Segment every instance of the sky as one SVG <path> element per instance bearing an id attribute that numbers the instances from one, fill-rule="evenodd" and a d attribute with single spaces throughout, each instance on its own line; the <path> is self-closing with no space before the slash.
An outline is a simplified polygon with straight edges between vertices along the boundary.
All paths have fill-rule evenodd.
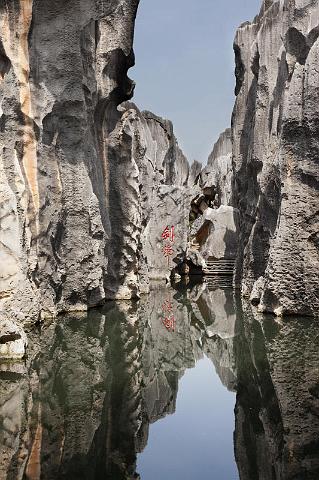
<path id="1" fill-rule="evenodd" d="M 220 134 L 224 129 L 230 127 L 231 115 L 235 99 L 234 92 L 235 87 L 233 41 L 237 27 L 245 21 L 253 19 L 260 9 L 261 0 L 141 0 L 137 16 L 134 46 L 137 65 L 130 70 L 129 75 L 137 84 L 133 101 L 143 110 L 149 110 L 162 117 L 172 120 L 178 141 L 189 161 L 196 160 L 206 163 L 207 158 Z"/>
<path id="2" fill-rule="evenodd" d="M 141 476 L 141 480 L 204 480 L 208 479 L 229 480 L 238 480 L 239 478 L 234 456 L 233 434 L 235 425 L 234 413 L 235 401 L 235 394 L 227 390 L 222 384 L 213 366 L 212 362 L 206 358 L 196 364 L 195 368 L 187 371 L 180 381 L 176 405 L 176 412 L 150 425 L 148 442 L 144 451 L 139 455 L 137 463 L 137 471 Z"/>

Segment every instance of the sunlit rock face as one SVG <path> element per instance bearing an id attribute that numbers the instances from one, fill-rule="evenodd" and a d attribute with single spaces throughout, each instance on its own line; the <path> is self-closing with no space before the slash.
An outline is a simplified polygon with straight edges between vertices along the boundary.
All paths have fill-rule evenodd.
<path id="1" fill-rule="evenodd" d="M 26 335 L 21 326 L 18 325 L 11 321 L 7 320 L 0 320 L 0 361 L 3 360 L 13 359 L 14 360 L 22 360 L 26 354 L 27 344 L 27 339 Z M 0 370 L 2 366 L 0 362 Z"/>
<path id="2" fill-rule="evenodd" d="M 245 23 L 238 30 L 234 44 L 236 58 L 237 96 L 232 122 L 234 177 L 234 204 L 241 212 L 242 226 L 239 256 L 237 266 L 237 279 L 243 278 L 243 294 L 249 296 L 257 280 L 262 286 L 258 300 L 260 310 L 284 314 L 318 315 L 319 309 L 318 290 L 318 174 L 319 76 L 317 67 L 319 51 L 319 1 L 302 0 L 273 2 L 269 0 L 263 2 L 261 12 L 252 23 Z"/>
<path id="3" fill-rule="evenodd" d="M 134 84 L 127 76 L 127 71 L 134 64 L 133 33 L 138 0 L 113 0 L 109 2 L 97 0 L 62 2 L 17 1 L 0 4 L 0 221 L 0 310 L 2 316 L 22 322 L 67 311 L 80 311 L 99 304 L 106 299 L 129 299 L 147 291 L 150 277 L 166 277 L 174 265 L 171 260 L 187 246 L 188 217 L 190 197 L 187 186 L 195 184 L 196 168 L 190 171 L 188 162 L 178 146 L 171 123 L 148 112 L 140 113 L 135 106 L 117 106 L 133 97 Z M 161 232 L 169 225 L 175 228 L 175 241 L 170 263 L 164 256 Z"/>
<path id="4" fill-rule="evenodd" d="M 110 237 L 110 207 L 116 200 L 110 181 L 111 163 L 108 152 L 108 139 L 119 115 L 117 105 L 132 96 L 133 87 L 125 72 L 133 65 L 132 43 L 134 23 L 138 0 L 118 0 L 107 2 L 98 0 L 58 2 L 50 2 L 17 0 L 12 2 L 1 2 L 0 9 L 0 86 L 1 123 L 0 136 L 1 234 L 0 251 L 1 267 L 0 286 L 1 306 L 5 315 L 15 317 L 18 309 L 23 319 L 32 318 L 41 310 L 45 316 L 66 310 L 82 310 L 99 303 L 105 298 L 104 282 L 108 264 L 108 245 Z"/>
<path id="5" fill-rule="evenodd" d="M 120 107 L 121 117 L 118 121 L 110 137 L 109 148 L 109 156 L 112 160 L 111 183 L 115 199 L 110 210 L 111 226 L 111 234 L 106 297 L 111 299 L 128 298 L 147 292 L 150 279 L 162 279 L 168 277 L 174 265 L 173 261 L 176 256 L 187 249 L 190 205 L 192 197 L 200 190 L 195 185 L 196 180 L 192 174 L 187 160 L 179 147 L 173 131 L 172 123 L 149 112 L 140 112 L 134 104 L 126 103 Z M 166 240 L 161 236 L 167 226 L 170 233 L 175 232 Z M 173 248 L 167 258 L 163 250 L 167 244 Z"/>
<path id="6" fill-rule="evenodd" d="M 232 134 L 231 129 L 226 129 L 220 136 L 218 140 L 214 146 L 213 150 L 208 159 L 207 165 L 206 165 L 201 174 L 202 189 L 209 189 L 214 188 L 218 196 L 218 203 L 224 205 L 231 205 L 232 197 L 232 182 L 233 178 L 232 157 Z"/>
<path id="7" fill-rule="evenodd" d="M 235 453 L 241 480 L 271 480 L 275 479 L 292 480 L 307 479 L 314 480 L 318 478 L 319 468 L 319 409 L 318 376 L 319 363 L 318 358 L 318 337 L 316 320 L 292 318 L 284 324 L 276 324 L 272 318 L 254 317 L 247 308 L 244 317 L 243 330 L 238 332 L 234 345 L 237 371 L 237 397 L 235 413 L 236 418 L 235 439 Z"/>
<path id="8" fill-rule="evenodd" d="M 191 224 L 191 236 L 192 242 L 200 245 L 199 253 L 204 260 L 213 259 L 218 260 L 227 259 L 234 260 L 237 254 L 240 224 L 239 223 L 239 212 L 232 207 L 233 181 L 232 148 L 232 134 L 231 129 L 226 129 L 220 136 L 214 147 L 207 164 L 202 170 L 199 175 L 199 179 L 202 195 L 197 202 L 199 211 L 199 217 Z"/>
<path id="9" fill-rule="evenodd" d="M 142 174 L 141 178 L 142 212 L 143 220 L 142 249 L 145 269 L 150 279 L 160 279 L 168 277 L 175 265 L 174 258 L 187 250 L 189 235 L 189 216 L 192 198 L 199 192 L 199 188 L 196 184 L 196 173 L 190 168 L 187 160 L 177 143 L 171 123 L 147 112 L 143 112 L 142 128 L 139 129 L 141 141 L 144 146 L 144 158 L 140 165 Z M 162 235 L 167 227 L 170 231 L 174 228 L 173 237 L 164 239 Z M 164 247 L 171 244 L 172 250 L 172 256 L 165 257 Z"/>
<path id="10" fill-rule="evenodd" d="M 201 218 L 201 226 L 197 234 L 200 239 L 200 251 L 205 259 L 212 257 L 216 259 L 235 259 L 237 254 L 238 244 L 239 219 L 237 210 L 229 206 L 222 205 L 217 209 L 208 208 L 203 214 Z"/>

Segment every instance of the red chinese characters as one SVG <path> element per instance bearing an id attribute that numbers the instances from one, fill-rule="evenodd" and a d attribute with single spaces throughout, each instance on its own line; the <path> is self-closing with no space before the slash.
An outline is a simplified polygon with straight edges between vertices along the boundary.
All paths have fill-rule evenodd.
<path id="1" fill-rule="evenodd" d="M 162 239 L 166 240 L 170 240 L 173 243 L 175 239 L 174 226 L 169 227 L 168 225 L 163 232 L 162 235 Z"/>
<path id="2" fill-rule="evenodd" d="M 174 251 L 172 246 L 168 244 L 164 246 L 163 251 L 164 256 L 166 257 L 168 261 L 168 266 L 169 264 L 169 260 L 172 255 L 173 255 Z"/>
<path id="3" fill-rule="evenodd" d="M 175 230 L 174 226 L 168 227 L 170 226 L 167 226 L 162 233 L 162 238 L 165 242 L 162 250 L 165 258 L 167 258 L 168 266 L 169 266 L 170 257 L 174 254 L 174 250 L 172 244 L 174 243 L 175 239 Z"/>
<path id="4" fill-rule="evenodd" d="M 170 332 L 175 332 L 176 323 L 175 318 L 173 315 L 172 316 L 164 317 L 166 318 L 162 320 L 162 322 L 166 329 Z"/>
<path id="5" fill-rule="evenodd" d="M 173 305 L 171 300 L 169 299 L 170 300 L 165 300 L 165 301 L 162 305 L 162 310 L 166 313 L 170 313 L 173 309 Z"/>

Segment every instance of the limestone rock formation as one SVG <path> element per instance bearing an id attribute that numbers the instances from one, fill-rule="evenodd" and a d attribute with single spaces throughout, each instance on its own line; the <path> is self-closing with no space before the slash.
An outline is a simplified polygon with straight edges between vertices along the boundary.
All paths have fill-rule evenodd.
<path id="1" fill-rule="evenodd" d="M 193 199 L 192 204 L 190 236 L 191 245 L 187 255 L 188 261 L 199 267 L 208 260 L 235 260 L 237 254 L 240 223 L 238 210 L 232 208 L 233 182 L 232 147 L 232 134 L 231 129 L 227 129 L 220 136 L 214 147 L 207 164 L 199 173 L 199 183 L 202 193 Z M 195 254 L 200 257 L 195 262 L 190 259 Z M 207 265 L 202 269 L 207 272 Z"/>
<path id="2" fill-rule="evenodd" d="M 0 78 L 1 130 L 0 135 L 1 241 L 0 246 L 1 266 L 1 313 L 14 316 L 17 308 L 24 318 L 33 318 L 40 311 L 50 315 L 66 310 L 79 310 L 96 305 L 105 298 L 104 279 L 108 265 L 107 252 L 111 230 L 110 205 L 115 201 L 110 183 L 111 163 L 108 152 L 108 138 L 119 115 L 117 105 L 132 96 L 133 84 L 125 74 L 134 61 L 132 47 L 134 23 L 138 0 L 117 0 L 109 2 L 93 0 L 84 3 L 77 0 L 66 2 L 21 1 L 5 1 L 0 4 L 0 37 L 1 73 Z"/>
<path id="3" fill-rule="evenodd" d="M 127 76 L 127 71 L 135 62 L 132 48 L 135 16 L 139 0 L 99 0 L 60 2 L 21 1 L 1 2 L 0 9 L 0 311 L 2 317 L 20 322 L 33 321 L 40 317 L 53 316 L 64 311 L 79 311 L 98 305 L 106 299 L 127 299 L 148 291 L 149 277 L 166 277 L 174 265 L 173 258 L 186 249 L 190 196 L 187 189 L 198 180 L 198 166 L 190 170 L 187 160 L 178 146 L 171 123 L 148 112 L 141 113 L 133 104 L 119 105 L 133 97 L 134 84 Z M 175 228 L 174 250 L 168 263 L 162 252 L 161 233 L 167 226 Z"/>
<path id="4" fill-rule="evenodd" d="M 238 211 L 232 207 L 222 205 L 217 209 L 207 208 L 202 215 L 192 226 L 191 231 L 191 235 L 199 245 L 199 250 L 204 259 L 208 259 L 212 257 L 215 259 L 235 259 L 237 254 L 238 244 L 239 220 Z"/>
<path id="5" fill-rule="evenodd" d="M 218 140 L 214 146 L 213 150 L 208 159 L 207 165 L 206 165 L 201 174 L 201 181 L 204 192 L 210 189 L 214 189 L 214 193 L 218 195 L 218 203 L 222 205 L 232 205 L 232 191 L 233 187 L 232 183 L 233 179 L 232 152 L 232 134 L 231 129 L 226 129 L 220 136 Z"/>
<path id="6" fill-rule="evenodd" d="M 118 139 L 112 144 L 112 156 L 114 160 L 112 172 L 112 183 L 121 195 L 117 195 L 117 202 L 113 203 L 111 213 L 111 230 L 109 275 L 107 279 L 107 298 L 131 298 L 132 292 L 138 295 L 148 290 L 149 279 L 162 279 L 168 277 L 174 265 L 173 259 L 187 249 L 190 207 L 192 198 L 200 190 L 195 185 L 195 178 L 191 175 L 188 162 L 178 145 L 173 129 L 172 123 L 149 112 L 141 112 L 134 104 L 126 103 L 121 108 L 122 116 L 111 136 Z M 173 236 L 166 241 L 161 236 L 167 226 L 170 233 L 173 226 Z M 167 260 L 163 250 L 167 242 L 173 249 Z"/>
<path id="7" fill-rule="evenodd" d="M 22 360 L 26 354 L 27 344 L 28 344 L 26 335 L 22 327 L 9 320 L 0 320 L 0 361 L 9 359 L 16 360 Z M 1 363 L 0 368 L 1 370 Z"/>
<path id="8" fill-rule="evenodd" d="M 264 0 L 260 14 L 252 22 L 243 24 L 237 32 L 234 44 L 236 59 L 236 100 L 232 123 L 234 179 L 234 204 L 239 210 L 242 217 L 240 247 L 237 265 L 237 280 L 243 279 L 242 292 L 249 297 L 256 282 L 264 287 L 260 289 L 259 309 L 280 315 L 287 314 L 319 315 L 318 273 L 319 261 L 318 239 L 319 171 L 318 165 L 319 85 L 318 61 L 319 49 L 319 4 L 317 0 L 276 1 Z"/>
<path id="9" fill-rule="evenodd" d="M 191 163 L 189 178 L 189 184 L 194 184 L 196 185 L 200 183 L 201 178 L 202 167 L 203 169 L 202 163 L 201 163 L 196 160 L 194 160 L 192 164 Z"/>

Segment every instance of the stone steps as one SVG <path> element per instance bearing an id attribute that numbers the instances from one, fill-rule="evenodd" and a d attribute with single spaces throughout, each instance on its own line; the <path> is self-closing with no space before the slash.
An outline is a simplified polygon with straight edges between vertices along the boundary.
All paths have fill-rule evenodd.
<path id="1" fill-rule="evenodd" d="M 235 260 L 229 260 L 221 259 L 223 260 L 208 259 L 206 262 L 207 268 L 203 270 L 205 275 L 224 275 L 233 276 L 235 264 Z"/>
<path id="2" fill-rule="evenodd" d="M 232 276 L 228 275 L 220 275 L 208 276 L 209 275 L 205 276 L 205 282 L 207 285 L 208 289 L 224 288 L 228 288 L 232 289 L 233 287 L 233 280 Z"/>

